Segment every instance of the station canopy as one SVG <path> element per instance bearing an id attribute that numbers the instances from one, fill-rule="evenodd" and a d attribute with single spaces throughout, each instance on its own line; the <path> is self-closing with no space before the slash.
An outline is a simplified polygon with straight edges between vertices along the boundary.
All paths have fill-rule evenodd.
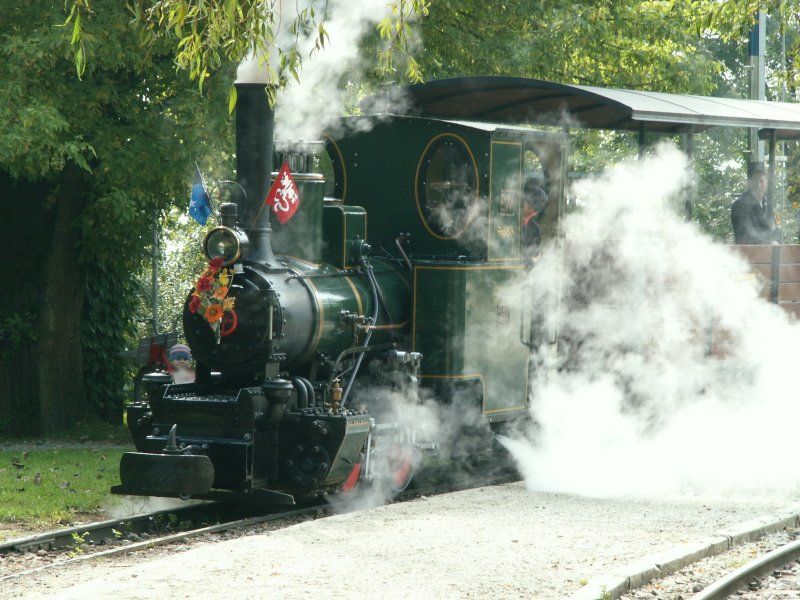
<path id="1" fill-rule="evenodd" d="M 774 130 L 775 139 L 800 139 L 800 104 L 619 89 L 563 84 L 528 78 L 487 76 L 437 80 L 407 87 L 413 115 L 448 119 L 520 124 L 552 124 L 603 129 L 674 133 L 702 130 L 712 126 L 758 128 L 762 137 L 771 137 Z"/>

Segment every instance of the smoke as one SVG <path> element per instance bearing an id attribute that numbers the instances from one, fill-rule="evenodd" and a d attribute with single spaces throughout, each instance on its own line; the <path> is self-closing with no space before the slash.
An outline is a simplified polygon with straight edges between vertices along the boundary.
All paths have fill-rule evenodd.
<path id="1" fill-rule="evenodd" d="M 535 424 L 526 435 L 503 440 L 516 459 L 530 489 L 601 495 L 685 492 L 719 493 L 740 490 L 795 489 L 800 478 L 773 457 L 792 456 L 800 407 L 793 398 L 795 351 L 799 346 L 798 329 L 779 308 L 759 298 L 760 282 L 750 273 L 746 263 L 725 246 L 716 245 L 679 217 L 682 194 L 690 179 L 686 158 L 673 148 L 662 145 L 652 157 L 616 167 L 604 177 L 575 185 L 574 191 L 583 208 L 564 220 L 565 241 L 544 246 L 544 256 L 527 281 L 528 295 L 516 297 L 542 315 L 535 328 L 541 347 L 534 360 L 531 412 Z"/>
<path id="2" fill-rule="evenodd" d="M 109 519 L 121 519 L 157 511 L 165 511 L 185 507 L 189 505 L 202 503 L 202 501 L 192 500 L 183 500 L 167 498 L 136 496 L 114 496 L 103 507 L 103 509 Z"/>
<path id="3" fill-rule="evenodd" d="M 318 30 L 314 30 L 307 36 L 284 38 L 288 44 L 296 46 L 303 60 L 299 81 L 293 80 L 278 94 L 277 105 L 276 138 L 281 139 L 296 140 L 301 139 L 308 140 L 319 139 L 320 135 L 339 119 L 343 113 L 348 97 L 348 87 L 358 86 L 358 74 L 363 70 L 362 59 L 359 53 L 361 39 L 376 28 L 377 23 L 390 16 L 390 8 L 386 0 L 329 0 L 318 7 L 318 15 L 325 13 L 324 25 L 329 37 L 323 49 L 312 51 Z M 380 108 L 386 110 L 393 104 L 402 101 L 396 96 L 382 95 Z"/>
<path id="4" fill-rule="evenodd" d="M 480 399 L 475 395 L 452 393 L 419 385 L 412 371 L 401 367 L 395 370 L 387 370 L 383 363 L 376 361 L 363 367 L 368 375 L 366 384 L 362 382 L 353 387 L 352 399 L 347 405 L 368 410 L 380 425 L 373 433 L 370 457 L 370 471 L 375 479 L 371 484 L 362 484 L 357 493 L 351 497 L 342 511 L 346 512 L 384 504 L 393 498 L 398 490 L 392 486 L 402 487 L 403 475 L 411 474 L 418 485 L 428 478 L 440 484 L 442 480 L 455 481 L 459 476 L 470 477 L 478 468 L 482 474 L 487 474 L 487 465 L 475 465 L 474 459 L 479 443 L 486 447 L 490 441 L 480 409 Z M 411 467 L 410 471 L 405 470 L 406 463 Z M 336 499 L 344 499 L 340 493 Z"/>

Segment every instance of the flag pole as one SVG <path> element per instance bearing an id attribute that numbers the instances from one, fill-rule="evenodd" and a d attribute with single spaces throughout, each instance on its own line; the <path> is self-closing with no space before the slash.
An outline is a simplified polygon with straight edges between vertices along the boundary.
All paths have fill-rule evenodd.
<path id="1" fill-rule="evenodd" d="M 216 209 L 213 200 L 210 195 L 209 190 L 202 173 L 196 160 L 195 162 L 196 170 L 200 177 L 201 184 L 206 195 L 209 204 L 211 209 L 212 209 L 212 213 L 216 214 Z"/>
<path id="2" fill-rule="evenodd" d="M 251 223 L 247 230 L 248 233 L 251 232 L 258 220 L 263 210 L 266 205 L 266 198 L 261 204 L 260 208 L 259 209 L 256 213 Z"/>

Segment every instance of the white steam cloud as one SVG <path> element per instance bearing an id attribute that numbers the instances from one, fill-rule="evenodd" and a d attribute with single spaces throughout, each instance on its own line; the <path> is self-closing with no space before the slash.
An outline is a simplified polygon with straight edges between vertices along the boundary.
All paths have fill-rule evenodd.
<path id="1" fill-rule="evenodd" d="M 319 3 L 317 15 L 326 14 L 324 25 L 329 37 L 325 47 L 309 56 L 314 45 L 315 29 L 308 38 L 300 36 L 297 40 L 297 48 L 303 60 L 299 81 L 292 80 L 278 95 L 277 104 L 276 138 L 288 140 L 314 140 L 343 114 L 346 100 L 346 93 L 341 84 L 346 75 L 351 83 L 357 83 L 361 69 L 360 40 L 381 21 L 390 15 L 388 2 L 384 0 L 328 0 Z"/>
<path id="2" fill-rule="evenodd" d="M 545 246 L 543 258 L 530 274 L 533 295 L 519 300 L 547 313 L 539 325 L 544 343 L 536 359 L 531 410 L 535 425 L 527 435 L 504 441 L 515 457 L 530 489 L 601 495 L 685 492 L 718 493 L 741 490 L 795 489 L 800 483 L 800 474 L 773 457 L 795 455 L 800 403 L 796 401 L 798 329 L 779 308 L 758 297 L 758 285 L 744 261 L 723 245 L 716 245 L 680 217 L 681 194 L 689 180 L 687 160 L 679 151 L 664 145 L 650 158 L 619 166 L 602 178 L 578 184 L 574 191 L 586 206 L 564 220 L 566 243 Z M 559 352 L 547 342 L 558 332 Z"/>

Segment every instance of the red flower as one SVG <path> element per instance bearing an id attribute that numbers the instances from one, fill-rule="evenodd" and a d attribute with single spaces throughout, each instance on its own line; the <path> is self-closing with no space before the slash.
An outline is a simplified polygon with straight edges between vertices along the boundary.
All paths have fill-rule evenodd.
<path id="1" fill-rule="evenodd" d="M 193 296 L 188 306 L 188 309 L 192 314 L 196 314 L 201 304 L 201 299 L 197 296 Z"/>
<path id="2" fill-rule="evenodd" d="M 213 283 L 213 279 L 207 276 L 203 276 L 197 280 L 195 287 L 198 293 L 206 293 L 211 290 Z"/>
<path id="3" fill-rule="evenodd" d="M 223 258 L 221 257 L 216 257 L 218 258 L 211 259 L 209 262 L 209 267 L 216 272 L 217 271 L 222 267 L 223 263 Z"/>

